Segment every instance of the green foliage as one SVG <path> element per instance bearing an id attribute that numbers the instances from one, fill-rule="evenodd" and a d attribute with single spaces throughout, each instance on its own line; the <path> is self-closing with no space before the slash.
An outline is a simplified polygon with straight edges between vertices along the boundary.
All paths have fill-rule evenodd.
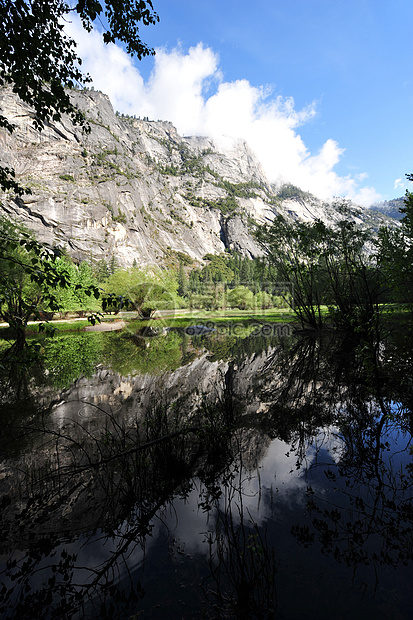
<path id="1" fill-rule="evenodd" d="M 271 295 L 265 291 L 258 291 L 255 296 L 254 301 L 254 306 L 258 309 L 263 309 L 263 310 L 271 308 L 275 305 L 279 306 L 280 302 L 277 298 L 273 299 Z"/>
<path id="2" fill-rule="evenodd" d="M 108 265 L 104 259 L 100 259 L 94 268 L 93 272 L 96 279 L 98 283 L 102 283 L 106 281 L 109 277 L 111 273 Z"/>
<path id="3" fill-rule="evenodd" d="M 407 238 L 403 229 L 395 229 L 381 228 L 378 234 L 378 243 L 377 258 L 385 276 L 387 287 L 386 300 L 401 303 L 411 303 L 413 300 L 413 285 L 412 270 L 413 258 Z"/>
<path id="4" fill-rule="evenodd" d="M 403 213 L 402 223 L 404 231 L 407 237 L 412 240 L 413 238 L 413 192 L 406 190 L 404 202 L 404 207 L 400 208 L 400 213 Z M 413 174 L 406 174 L 407 179 L 413 182 Z"/>
<path id="5" fill-rule="evenodd" d="M 230 302 L 231 290 L 242 284 L 241 288 L 247 290 L 244 304 L 241 299 L 238 304 L 234 302 L 233 307 L 266 309 L 274 306 L 271 294 L 262 288 L 271 287 L 278 277 L 276 271 L 266 258 L 249 259 L 238 254 L 223 253 L 218 255 L 208 254 L 203 257 L 209 263 L 201 269 L 194 269 L 189 273 L 188 290 L 191 306 L 212 310 L 226 307 Z"/>
<path id="6" fill-rule="evenodd" d="M 223 179 L 216 185 L 226 190 L 228 196 L 232 197 L 251 198 L 255 198 L 257 195 L 254 189 L 259 189 L 262 187 L 260 185 L 251 181 L 249 182 L 235 184 Z"/>
<path id="7" fill-rule="evenodd" d="M 91 267 L 85 260 L 78 265 L 74 264 L 68 257 L 62 257 L 56 264 L 56 273 L 63 273 L 68 277 L 70 284 L 65 286 L 58 285 L 54 292 L 54 296 L 55 302 L 60 312 L 64 313 L 71 312 L 78 312 L 82 313 L 89 312 L 98 312 L 102 309 L 98 299 L 98 290 L 96 296 L 90 296 L 87 292 L 92 288 L 96 290 L 97 286 L 97 282 Z M 46 303 L 45 310 L 49 309 Z"/>
<path id="8" fill-rule="evenodd" d="M 210 261 L 208 265 L 202 270 L 202 279 L 206 282 L 231 282 L 234 278 L 234 271 L 229 267 L 225 256 L 221 254 L 219 255 L 206 255 L 206 259 Z"/>
<path id="9" fill-rule="evenodd" d="M 168 247 L 165 251 L 164 249 L 165 261 L 169 268 L 177 268 L 181 264 L 184 266 L 189 266 L 193 264 L 193 259 L 187 254 L 181 251 L 175 251 Z"/>
<path id="10" fill-rule="evenodd" d="M 213 209 L 217 208 L 217 200 L 199 197 L 194 196 L 191 191 L 187 192 L 185 197 L 191 206 L 198 208 L 209 209 Z"/>
<path id="11" fill-rule="evenodd" d="M 173 309 L 182 305 L 182 301 L 177 294 L 178 284 L 175 274 L 157 269 L 145 269 L 134 268 L 127 270 L 118 270 L 108 278 L 104 286 L 106 294 L 104 307 L 111 308 L 111 300 L 116 296 L 124 302 L 127 300 L 128 305 L 136 310 L 143 318 L 151 316 L 157 309 Z M 118 307 L 113 306 L 113 310 Z"/>
<path id="12" fill-rule="evenodd" d="M 60 309 L 61 300 L 59 296 L 60 291 L 72 288 L 79 295 L 99 297 L 99 292 L 93 278 L 86 278 L 86 268 L 82 268 L 79 277 L 76 281 L 72 281 L 73 273 L 70 272 L 67 260 L 62 257 L 59 252 L 37 242 L 30 233 L 22 227 L 4 218 L 0 218 L 0 318 L 9 324 L 15 335 L 17 350 L 21 350 L 25 345 L 25 330 L 30 317 L 41 318 L 42 311 L 47 310 L 54 312 Z"/>
<path id="13" fill-rule="evenodd" d="M 355 224 L 343 219 L 333 228 L 327 227 L 322 221 L 290 223 L 280 216 L 276 219 L 271 227 L 262 227 L 258 232 L 258 238 L 266 249 L 282 280 L 290 282 L 294 290 L 294 310 L 303 327 L 322 328 L 324 320 L 321 306 L 327 304 L 330 308 L 330 318 L 335 324 L 352 330 L 363 329 L 370 329 L 376 326 L 384 287 L 383 275 L 379 266 L 373 256 L 369 255 L 368 246 L 371 241 L 369 234 L 358 229 Z"/>
<path id="14" fill-rule="evenodd" d="M 251 309 L 254 304 L 254 295 L 252 291 L 247 288 L 243 286 L 238 286 L 228 292 L 228 302 L 231 308 L 238 308 L 242 310 Z"/>
<path id="15" fill-rule="evenodd" d="M 119 210 L 118 209 L 118 214 L 112 218 L 114 222 L 118 222 L 124 224 L 128 223 L 127 222 L 127 218 L 125 213 Z"/>
<path id="16" fill-rule="evenodd" d="M 216 199 L 211 199 L 198 197 L 194 197 L 191 193 L 186 194 L 186 198 L 191 205 L 195 207 L 200 207 L 206 209 L 217 209 L 224 215 L 229 215 L 234 213 L 239 207 L 238 203 L 234 195 L 228 195 L 222 198 Z"/>
<path id="17" fill-rule="evenodd" d="M 120 41 L 125 45 L 127 53 L 141 58 L 155 52 L 140 39 L 138 24 L 155 24 L 159 19 L 153 8 L 151 0 L 106 0 L 106 2 L 79 0 L 71 6 L 59 0 L 18 0 L 4 0 L 0 5 L 0 22 L 3 26 L 0 47 L 0 86 L 10 85 L 21 100 L 33 107 L 35 112 L 33 123 L 36 128 L 41 130 L 47 122 L 60 120 L 63 114 L 68 114 L 73 122 L 87 128 L 84 115 L 71 101 L 69 88 L 88 83 L 91 79 L 80 71 L 81 60 L 76 53 L 76 43 L 64 33 L 64 21 L 73 9 L 78 13 L 85 29 L 91 31 L 95 22 L 105 21 L 105 28 L 102 36 L 105 43 Z M 13 170 L 3 166 L 0 176 L 0 188 L 21 194 L 25 192 L 14 179 Z M 9 119 L 0 114 L 0 126 L 12 132 L 14 127 Z"/>
<path id="18" fill-rule="evenodd" d="M 36 114 L 33 120 L 34 126 L 39 129 L 43 128 L 45 122 L 51 120 L 58 121 L 63 113 L 68 113 L 74 122 L 84 124 L 83 114 L 71 104 L 69 94 L 65 87 L 70 87 L 88 80 L 80 71 L 73 41 L 63 34 L 62 20 L 69 11 L 69 6 L 57 0 L 19 1 L 6 0 L 0 4 L 0 20 L 3 31 L 0 51 L 0 86 L 10 84 L 21 99 L 33 107 Z M 0 116 L 0 125 L 12 132 L 14 127 L 6 117 Z"/>
<path id="19" fill-rule="evenodd" d="M 0 258 L 0 316 L 2 320 L 8 323 L 15 335 L 20 350 L 23 346 L 25 341 L 25 328 L 29 319 L 30 315 L 34 313 L 43 297 L 42 282 L 38 282 L 37 259 L 34 249 L 30 247 L 30 236 L 24 237 L 24 233 L 19 231 L 9 222 L 3 219 L 0 223 L 0 236 L 2 243 Z M 19 244 L 23 240 L 27 241 L 27 245 Z"/>
<path id="20" fill-rule="evenodd" d="M 305 192 L 299 188 L 291 184 L 283 184 L 276 194 L 276 198 L 282 201 L 287 199 L 300 200 L 308 200 L 312 196 L 307 192 Z"/>
<path id="21" fill-rule="evenodd" d="M 199 175 L 203 173 L 204 169 L 202 158 L 202 155 L 193 155 L 185 145 L 180 149 L 181 163 L 181 174 Z"/>
<path id="22" fill-rule="evenodd" d="M 95 170 L 91 176 L 95 179 L 99 179 L 99 181 L 107 180 L 115 178 L 118 175 L 122 175 L 129 179 L 136 177 L 137 172 L 122 168 L 116 161 L 116 157 L 118 156 L 118 149 L 116 145 L 114 148 L 101 149 L 100 152 L 91 154 L 92 164 Z M 109 126 L 104 126 L 114 139 L 119 140 L 117 136 L 112 133 Z M 110 210 L 113 217 L 114 213 L 112 205 L 104 202 L 105 206 Z M 99 124 L 95 121 L 90 120 L 90 123 Z M 124 161 L 122 165 L 128 167 L 128 166 Z M 104 170 L 96 170 L 96 168 L 101 168 Z"/>
<path id="23" fill-rule="evenodd" d="M 178 176 L 179 174 L 179 170 L 176 166 L 172 165 L 167 165 L 163 166 L 159 164 L 158 167 L 159 171 L 164 175 L 171 176 Z"/>
<path id="24" fill-rule="evenodd" d="M 106 334 L 104 340 L 103 359 L 117 372 L 124 376 L 142 373 L 143 374 L 149 373 L 157 375 L 167 371 L 173 371 L 182 364 L 182 336 L 175 332 L 169 332 L 165 335 L 161 335 L 150 338 L 145 336 L 146 330 L 142 336 L 139 329 L 132 329 L 132 323 L 127 333 L 116 333 Z"/>
<path id="25" fill-rule="evenodd" d="M 209 263 L 201 269 L 192 270 L 189 277 L 190 283 L 190 289 L 196 291 L 200 283 L 215 282 L 213 283 L 224 282 L 233 287 L 242 282 L 243 284 L 247 283 L 255 289 L 260 288 L 263 283 L 274 281 L 277 279 L 277 274 L 275 269 L 266 258 L 249 259 L 235 252 L 234 253 L 208 254 L 203 257 Z"/>
<path id="26" fill-rule="evenodd" d="M 75 52 L 76 43 L 64 34 L 64 20 L 73 9 L 78 13 L 85 29 L 91 31 L 95 22 L 105 21 L 103 39 L 105 43 L 120 41 L 125 45 L 127 53 L 141 58 L 155 52 L 140 40 L 138 25 L 155 24 L 159 19 L 153 8 L 152 0 L 106 0 L 106 2 L 78 0 L 72 6 L 59 0 L 21 0 L 17 2 L 6 0 L 0 3 L 0 22 L 2 26 L 2 35 L 0 45 L 0 86 L 10 85 L 19 98 L 34 109 L 33 122 L 35 128 L 41 131 L 46 123 L 60 121 L 63 114 L 68 114 L 73 122 L 90 131 L 83 112 L 72 103 L 69 89 L 86 84 L 91 80 L 80 71 L 81 60 Z M 0 256 L 2 261 L 1 296 L 0 302 L 3 315 L 16 331 L 18 347 L 25 346 L 25 328 L 29 315 L 38 311 L 41 299 L 51 311 L 59 307 L 58 300 L 52 291 L 53 287 L 67 288 L 70 284 L 69 271 L 58 268 L 56 262 L 58 255 L 28 237 L 28 233 L 22 232 L 16 236 L 24 255 L 16 251 L 16 239 L 3 229 L 1 233 L 4 241 Z M 7 167 L 0 167 L 0 188 L 20 195 L 31 192 L 21 186 L 15 179 L 15 171 Z M 77 293 L 81 290 L 98 297 L 99 293 L 95 285 L 84 288 L 82 283 L 78 282 L 74 285 Z M 15 127 L 6 116 L 0 114 L 0 126 L 12 133 Z M 72 175 L 61 175 L 62 180 L 73 181 Z M 118 214 L 118 221 L 125 223 L 125 214 Z M 85 158 L 88 152 L 84 149 L 81 154 Z M 91 318 L 92 322 L 97 320 L 96 316 Z"/>
<path id="27" fill-rule="evenodd" d="M 263 189 L 260 185 L 254 182 L 250 182 L 235 184 L 222 178 L 216 173 L 208 167 L 201 169 L 215 177 L 216 181 L 215 185 L 225 190 L 226 195 L 218 199 L 213 199 L 193 196 L 192 192 L 187 193 L 186 198 L 192 206 L 206 208 L 218 209 L 224 216 L 228 216 L 239 210 L 239 206 L 237 198 L 255 198 L 257 195 L 254 189 Z"/>
<path id="28" fill-rule="evenodd" d="M 232 214 L 237 210 L 239 206 L 235 196 L 229 195 L 224 198 L 221 198 L 216 201 L 214 206 L 224 215 Z"/>
<path id="29" fill-rule="evenodd" d="M 272 226 L 259 229 L 258 238 L 266 249 L 271 260 L 276 267 L 283 280 L 291 282 L 294 286 L 295 300 L 294 308 L 303 325 L 307 324 L 318 328 L 322 323 L 320 311 L 322 300 L 322 286 L 319 275 L 319 257 L 324 249 L 322 245 L 323 237 L 323 226 L 321 222 L 310 224 L 297 223 L 293 224 L 287 223 L 280 215 L 274 222 Z"/>
<path id="30" fill-rule="evenodd" d="M 115 254 L 113 254 L 110 260 L 109 266 L 108 268 L 110 275 L 112 275 L 117 271 L 118 267 L 118 262 Z"/>
<path id="31" fill-rule="evenodd" d="M 413 304 L 413 193 L 407 190 L 404 201 L 404 206 L 400 208 L 400 212 L 403 216 L 400 229 L 392 229 L 382 228 L 379 232 L 378 239 L 378 260 L 385 274 L 388 289 L 387 296 L 391 301 Z M 413 182 L 413 174 L 407 174 L 406 177 Z"/>
<path id="32" fill-rule="evenodd" d="M 184 268 L 184 266 L 182 262 L 181 261 L 179 265 L 178 276 L 178 293 L 181 297 L 185 297 L 187 293 L 187 289 L 188 281 Z"/>
<path id="33" fill-rule="evenodd" d="M 81 376 L 90 377 L 95 371 L 97 362 L 99 363 L 101 354 L 103 347 L 103 334 L 72 334 L 63 336 L 57 336 L 44 342 L 43 363 L 48 372 L 49 379 L 55 387 L 63 389 L 69 387 L 71 383 Z"/>
<path id="34" fill-rule="evenodd" d="M 172 207 L 170 210 L 170 217 L 180 223 L 186 226 L 188 226 L 188 224 L 187 220 L 183 218 L 181 214 L 174 209 Z"/>

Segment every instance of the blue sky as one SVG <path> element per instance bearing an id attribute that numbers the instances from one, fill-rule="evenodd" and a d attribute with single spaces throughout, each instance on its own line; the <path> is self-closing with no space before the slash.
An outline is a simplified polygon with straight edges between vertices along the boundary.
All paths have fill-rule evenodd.
<path id="1" fill-rule="evenodd" d="M 118 111 L 174 122 L 181 134 L 194 133 L 245 139 L 261 160 L 269 178 L 275 182 L 290 181 L 324 198 L 345 195 L 362 204 L 403 195 L 406 187 L 404 173 L 413 172 L 413 107 L 412 44 L 413 0 L 236 0 L 154 0 L 154 6 L 160 17 L 160 24 L 141 28 L 142 39 L 158 50 L 156 57 L 132 63 L 120 48 L 103 46 L 95 33 L 87 36 L 75 22 L 68 31 L 79 42 L 79 53 L 97 88 L 108 94 Z"/>

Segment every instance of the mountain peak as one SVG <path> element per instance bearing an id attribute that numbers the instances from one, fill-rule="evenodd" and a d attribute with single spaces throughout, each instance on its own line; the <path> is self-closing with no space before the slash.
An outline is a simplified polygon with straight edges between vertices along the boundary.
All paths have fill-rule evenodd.
<path id="1" fill-rule="evenodd" d="M 202 136 L 182 137 L 170 122 L 144 119 L 116 114 L 107 96 L 94 90 L 71 91 L 72 100 L 83 110 L 90 127 L 90 134 L 84 133 L 66 117 L 59 123 L 48 123 L 41 133 L 32 126 L 33 111 L 8 89 L 1 89 L 0 94 L 1 111 L 17 126 L 13 135 L 2 132 L 2 165 L 13 167 L 19 182 L 31 189 L 32 195 L 19 198 L 5 194 L 2 204 L 3 211 L 23 222 L 36 233 L 39 240 L 65 247 L 75 259 L 110 260 L 114 255 L 120 265 L 163 263 L 173 251 L 183 253 L 194 261 L 201 261 L 205 254 L 234 249 L 250 257 L 263 253 L 252 235 L 256 224 L 269 223 L 280 213 L 288 218 L 307 220 L 318 218 L 331 223 L 341 217 L 335 205 L 323 202 L 291 185 L 276 186 L 269 182 L 259 161 L 244 140 L 216 139 Z M 362 225 L 376 228 L 386 221 L 386 216 L 350 204 L 347 215 Z"/>

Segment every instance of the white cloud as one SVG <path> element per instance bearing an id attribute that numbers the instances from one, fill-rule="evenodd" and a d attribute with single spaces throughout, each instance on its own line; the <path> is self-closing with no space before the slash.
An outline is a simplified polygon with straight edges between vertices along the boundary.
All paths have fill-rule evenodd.
<path id="1" fill-rule="evenodd" d="M 129 56 L 114 44 L 105 45 L 99 33 L 94 30 L 90 33 L 86 33 L 78 19 L 74 18 L 72 22 L 65 25 L 65 30 L 77 43 L 77 53 L 82 59 L 82 70 L 93 78 L 93 86 L 108 95 L 115 109 L 127 114 L 134 114 L 136 106 L 137 99 L 144 90 L 144 82 L 139 72 L 133 65 Z"/>
<path id="2" fill-rule="evenodd" d="M 181 133 L 187 135 L 196 135 L 199 131 L 204 114 L 205 100 L 203 92 L 206 82 L 215 76 L 219 79 L 218 60 L 216 56 L 210 49 L 205 49 L 202 45 L 198 45 L 185 54 L 176 49 L 169 53 L 163 50 L 158 50 L 155 59 L 155 65 L 151 76 L 147 84 L 145 101 L 142 106 L 150 104 L 154 111 L 152 117 L 172 121 Z"/>
<path id="3" fill-rule="evenodd" d="M 293 99 L 275 96 L 270 89 L 253 87 L 246 79 L 225 83 L 219 68 L 219 56 L 210 49 L 199 44 L 185 52 L 178 48 L 171 51 L 157 50 L 151 76 L 146 82 L 125 52 L 113 44 L 104 45 L 98 32 L 86 33 L 76 19 L 66 27 L 69 34 L 78 42 L 78 52 L 83 61 L 83 68 L 92 75 L 94 86 L 109 96 L 116 110 L 124 113 L 171 121 L 182 135 L 207 135 L 218 140 L 223 136 L 244 139 L 257 155 L 270 181 L 288 181 L 324 199 L 329 199 L 335 196 L 345 196 L 361 204 L 368 205 L 382 198 L 372 187 L 359 187 L 364 177 L 340 176 L 334 170 L 344 151 L 333 139 L 328 139 L 316 154 L 311 154 L 297 131 L 299 127 L 309 121 L 317 113 L 314 104 L 297 111 Z"/>
<path id="4" fill-rule="evenodd" d="M 406 178 L 399 178 L 394 181 L 394 189 L 399 191 L 399 195 L 403 194 L 407 191 L 405 190 L 412 191 L 412 182 L 410 181 Z"/>

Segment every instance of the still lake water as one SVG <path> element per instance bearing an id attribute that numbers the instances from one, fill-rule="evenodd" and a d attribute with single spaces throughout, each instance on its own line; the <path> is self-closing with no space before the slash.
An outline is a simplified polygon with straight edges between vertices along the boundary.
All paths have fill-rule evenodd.
<path id="1" fill-rule="evenodd" d="M 377 343 L 330 333 L 317 337 L 270 325 L 247 332 L 231 323 L 214 331 L 191 329 L 140 330 L 132 325 L 121 332 L 69 335 L 43 341 L 42 364 L 3 374 L 2 412 L 0 617 L 7 618 L 280 618 L 290 620 L 344 618 L 411 619 L 413 571 L 412 363 L 409 331 L 404 327 Z"/>

